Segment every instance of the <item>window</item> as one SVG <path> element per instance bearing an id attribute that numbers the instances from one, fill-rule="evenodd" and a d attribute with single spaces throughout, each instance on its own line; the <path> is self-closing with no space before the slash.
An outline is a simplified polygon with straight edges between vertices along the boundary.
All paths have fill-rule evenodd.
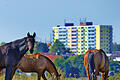
<path id="1" fill-rule="evenodd" d="M 76 36 L 76 34 L 72 34 L 72 36 Z"/>
<path id="2" fill-rule="evenodd" d="M 73 45 L 71 46 L 75 46 L 77 45 Z"/>
<path id="3" fill-rule="evenodd" d="M 83 37 L 80 39 L 85 39 Z"/>
<path id="4" fill-rule="evenodd" d="M 90 28 L 92 27 L 87 27 Z"/>
<path id="5" fill-rule="evenodd" d="M 80 32 L 85 32 L 83 30 Z"/>
<path id="6" fill-rule="evenodd" d="M 81 27 L 81 29 L 84 29 L 84 27 Z"/>
<path id="7" fill-rule="evenodd" d="M 72 41 L 72 43 L 76 43 L 76 41 Z"/>
<path id="8" fill-rule="evenodd" d="M 81 34 L 82 37 L 84 34 Z"/>
<path id="9" fill-rule="evenodd" d="M 77 38 L 73 38 L 71 39 L 75 39 Z"/>
<path id="10" fill-rule="evenodd" d="M 76 29 L 78 27 L 72 27 L 72 29 Z"/>
<path id="11" fill-rule="evenodd" d="M 72 31 L 74 33 L 77 31 Z"/>

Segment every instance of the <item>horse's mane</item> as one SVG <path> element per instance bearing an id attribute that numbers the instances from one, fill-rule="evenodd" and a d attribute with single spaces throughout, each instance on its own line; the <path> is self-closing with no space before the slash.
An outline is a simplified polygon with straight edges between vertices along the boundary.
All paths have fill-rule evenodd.
<path id="1" fill-rule="evenodd" d="M 28 37 L 24 37 L 24 38 L 13 41 L 13 43 L 18 43 L 27 38 Z"/>
<path id="2" fill-rule="evenodd" d="M 3 45 L 1 46 L 5 46 L 10 45 L 14 43 L 19 43 L 26 38 L 28 37 L 23 37 L 25 38 L 14 40 L 16 41 L 12 41 L 8 43 L 6 43 Z"/>

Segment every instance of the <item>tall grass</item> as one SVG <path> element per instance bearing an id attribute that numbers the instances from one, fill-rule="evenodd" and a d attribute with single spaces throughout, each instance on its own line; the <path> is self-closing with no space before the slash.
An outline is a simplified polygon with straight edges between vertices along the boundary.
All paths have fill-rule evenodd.
<path id="1" fill-rule="evenodd" d="M 37 74 L 32 74 L 31 76 L 27 76 L 26 74 L 19 75 L 21 74 L 15 74 L 13 78 L 13 80 L 37 80 Z M 60 80 L 88 80 L 85 78 L 65 78 L 65 73 L 63 72 L 59 69 L 58 70 L 59 74 L 61 74 Z M 47 78 L 47 80 L 54 80 L 54 77 L 56 76 L 52 76 L 48 75 Z M 0 80 L 4 80 L 5 76 L 6 75 L 2 75 L 1 77 L 0 75 Z M 42 77 L 41 80 L 43 80 Z"/>
<path id="2" fill-rule="evenodd" d="M 37 75 L 27 76 L 25 74 L 21 75 L 15 74 L 13 78 L 13 80 L 37 80 Z M 66 78 L 62 76 L 61 76 L 60 80 L 89 80 L 86 78 Z M 107 80 L 120 80 L 120 74 L 117 76 L 115 76 L 111 77 L 113 76 L 109 77 L 109 79 Z M 0 76 L 0 80 L 4 80 L 5 75 L 1 75 L 3 76 Z M 47 77 L 48 80 L 53 80 L 53 77 L 49 77 L 51 76 Z M 43 80 L 42 77 L 41 80 Z"/>
<path id="3" fill-rule="evenodd" d="M 13 80 L 37 80 L 37 74 L 36 76 L 32 76 L 20 75 L 14 75 Z M 62 78 L 61 76 L 60 80 L 88 80 L 85 78 L 77 78 L 79 79 L 75 78 Z M 4 80 L 5 75 L 4 77 L 4 75 L 0 77 L 0 80 Z M 48 80 L 53 80 L 53 77 L 47 77 Z M 43 80 L 42 77 L 41 80 Z"/>
<path id="4" fill-rule="evenodd" d="M 26 74 L 19 75 L 21 74 L 15 74 L 13 78 L 13 80 L 37 80 L 37 74 L 34 74 L 34 72 L 31 76 L 27 76 Z M 58 70 L 59 74 L 61 74 L 60 80 L 88 80 L 88 79 L 83 77 L 79 78 L 65 78 L 65 73 L 63 72 L 59 69 Z M 111 76 L 107 79 L 110 80 L 120 80 L 120 74 L 117 74 L 117 76 L 112 76 L 114 77 Z M 54 80 L 52 79 L 56 76 L 52 76 L 48 75 L 47 78 L 47 80 Z M 1 75 L 3 76 L 0 76 L 0 80 L 4 80 L 5 79 L 5 75 Z M 41 80 L 43 80 L 42 77 Z"/>

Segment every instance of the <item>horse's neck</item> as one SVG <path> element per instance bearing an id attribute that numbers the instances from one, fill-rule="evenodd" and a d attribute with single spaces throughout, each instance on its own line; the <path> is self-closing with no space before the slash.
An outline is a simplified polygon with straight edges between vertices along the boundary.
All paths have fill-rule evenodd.
<path id="1" fill-rule="evenodd" d="M 24 39 L 22 40 L 17 44 L 19 48 L 19 50 L 21 54 L 25 54 L 26 53 L 28 49 L 26 44 L 26 40 Z"/>
<path id="2" fill-rule="evenodd" d="M 49 71 L 52 76 L 54 74 L 57 78 L 58 74 L 57 70 L 54 65 L 55 64 L 53 64 L 50 62 L 47 67 L 48 73 Z"/>

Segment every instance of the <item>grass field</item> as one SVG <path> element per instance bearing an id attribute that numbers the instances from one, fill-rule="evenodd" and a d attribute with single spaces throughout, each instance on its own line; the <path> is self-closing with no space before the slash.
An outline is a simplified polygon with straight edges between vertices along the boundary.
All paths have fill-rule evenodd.
<path id="1" fill-rule="evenodd" d="M 13 80 L 37 80 L 37 75 L 28 76 L 24 75 L 14 75 Z M 62 75 L 60 79 L 61 80 L 89 80 L 86 78 L 64 78 Z M 117 75 L 119 76 L 114 77 L 116 76 L 112 77 L 108 77 L 110 78 L 107 80 L 120 80 L 120 74 Z M 4 76 L 5 77 L 3 74 L 1 77 L 0 75 L 0 80 L 4 80 Z M 48 80 L 53 80 L 53 78 L 51 77 L 49 78 L 47 77 Z M 43 80 L 42 78 L 41 80 Z M 99 78 L 99 80 L 100 80 L 100 79 Z"/>
<path id="2" fill-rule="evenodd" d="M 22 75 L 14 75 L 13 80 L 37 80 L 37 75 L 30 76 Z M 61 77 L 60 80 L 88 80 L 85 78 L 77 78 L 79 79 L 75 78 L 67 78 Z M 1 77 L 0 75 L 0 80 L 4 80 L 4 76 L 5 77 L 3 74 Z M 50 78 L 46 78 L 49 80 L 53 80 L 51 76 Z M 41 80 L 43 80 L 42 77 Z"/>
<path id="3" fill-rule="evenodd" d="M 24 73 L 21 75 L 17 73 L 16 72 L 13 78 L 13 80 L 37 80 L 37 74 L 36 73 L 32 73 L 31 76 L 28 76 Z M 61 71 L 59 67 L 58 72 L 60 74 L 61 74 L 60 80 L 89 80 L 86 78 L 65 78 L 65 72 L 62 72 L 62 69 Z M 54 77 L 52 77 L 48 74 L 47 80 L 53 80 Z M 5 74 L 4 74 L 0 76 L 0 80 L 4 80 L 5 78 Z M 43 80 L 42 77 L 41 80 Z"/>
<path id="4" fill-rule="evenodd" d="M 31 76 L 27 76 L 26 74 L 19 75 L 21 74 L 15 74 L 13 78 L 13 80 L 37 80 L 37 74 L 36 73 L 32 73 L 32 75 Z M 59 72 L 61 75 L 60 80 L 88 80 L 88 79 L 84 77 L 80 78 L 65 78 L 65 73 L 60 70 Z M 108 80 L 120 80 L 120 73 L 118 74 L 115 75 L 117 76 L 110 76 Z M 53 77 L 52 77 L 49 75 L 48 74 L 47 80 L 53 80 Z M 4 80 L 5 79 L 5 75 L 1 75 L 0 78 L 0 80 Z M 43 80 L 42 77 L 41 80 Z M 98 80 L 100 80 L 99 78 Z"/>

